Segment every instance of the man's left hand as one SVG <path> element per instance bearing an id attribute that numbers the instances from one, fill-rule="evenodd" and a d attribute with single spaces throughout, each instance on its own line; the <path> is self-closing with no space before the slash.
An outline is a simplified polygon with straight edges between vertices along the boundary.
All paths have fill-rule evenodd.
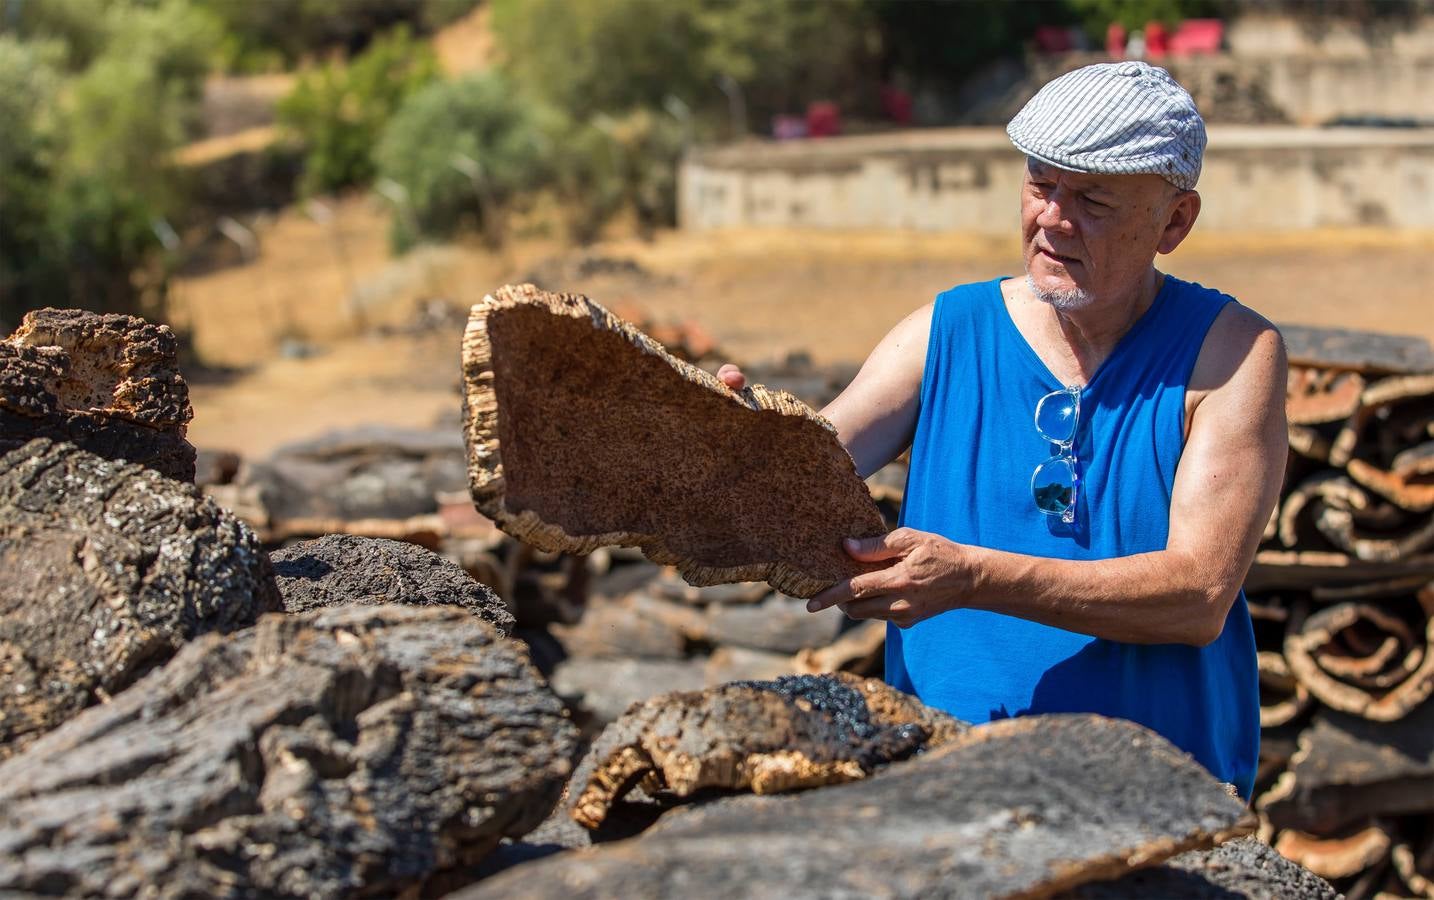
<path id="1" fill-rule="evenodd" d="M 883 536 L 864 539 L 847 539 L 845 549 L 855 560 L 866 562 L 893 561 L 887 568 L 855 576 L 820 593 L 809 601 L 807 609 L 813 613 L 835 605 L 852 619 L 878 619 L 890 621 L 903 628 L 959 605 L 976 587 L 976 575 L 971 549 L 934 534 L 907 528 L 900 528 Z"/>

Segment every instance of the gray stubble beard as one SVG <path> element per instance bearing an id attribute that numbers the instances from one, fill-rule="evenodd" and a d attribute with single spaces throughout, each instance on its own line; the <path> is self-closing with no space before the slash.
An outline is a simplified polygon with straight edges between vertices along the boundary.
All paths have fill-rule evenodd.
<path id="1" fill-rule="evenodd" d="M 1066 290 L 1049 290 L 1041 288 L 1037 285 L 1032 275 L 1028 272 L 1026 278 L 1027 284 L 1033 296 L 1059 311 L 1068 311 L 1081 309 L 1090 305 L 1093 301 L 1092 296 L 1087 292 L 1077 287 Z"/>

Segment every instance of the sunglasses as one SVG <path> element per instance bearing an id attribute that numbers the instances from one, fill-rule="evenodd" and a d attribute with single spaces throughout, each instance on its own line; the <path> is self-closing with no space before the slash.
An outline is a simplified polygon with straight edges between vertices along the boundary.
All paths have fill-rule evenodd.
<path id="1" fill-rule="evenodd" d="M 1077 461 L 1074 451 L 1074 444 L 1079 422 L 1081 389 L 1075 385 L 1046 394 L 1036 405 L 1034 418 L 1037 431 L 1044 439 L 1057 446 L 1057 452 L 1034 470 L 1031 481 L 1032 495 L 1039 510 L 1047 515 L 1058 516 L 1064 524 L 1074 523 L 1078 484 Z"/>

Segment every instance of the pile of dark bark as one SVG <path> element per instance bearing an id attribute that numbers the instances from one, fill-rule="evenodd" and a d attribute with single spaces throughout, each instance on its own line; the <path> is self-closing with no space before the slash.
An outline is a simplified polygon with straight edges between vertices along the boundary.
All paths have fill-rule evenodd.
<path id="1" fill-rule="evenodd" d="M 970 728 L 877 681 L 854 674 L 787 674 L 877 667 L 882 633 L 802 611 L 764 587 L 689 588 L 661 568 L 612 550 L 581 558 L 544 555 L 486 534 L 482 521 L 446 511 L 442 441 L 390 435 L 368 446 L 351 435 L 291 447 L 265 476 L 231 456 L 201 455 L 208 491 L 133 463 L 39 435 L 0 458 L 0 893 L 31 896 L 420 897 L 463 891 L 478 896 L 827 895 L 1138 896 L 1333 896 L 1320 879 L 1234 839 L 1255 827 L 1248 811 L 1192 760 L 1141 727 L 1091 716 L 1048 717 Z M 262 486 L 271 476 L 282 489 L 260 496 L 260 534 L 216 501 L 215 486 Z M 361 526 L 433 518 L 434 544 L 454 559 Z M 307 518 L 359 528 L 302 541 L 272 525 Z M 531 648 L 575 688 L 560 699 L 534 664 Z M 91 403 L 84 412 L 101 432 L 121 413 Z M 606 685 L 623 663 L 639 667 L 620 692 Z M 596 736 L 585 756 L 574 708 Z M 701 675 L 692 691 L 671 693 L 682 673 Z M 70 372 L 93 365 L 72 352 Z M 527 620 L 527 643 L 509 635 Z"/>
<path id="2" fill-rule="evenodd" d="M 1255 625 L 1261 679 L 1263 740 L 1255 803 L 1262 822 L 1261 835 L 1282 853 L 1328 878 L 1349 897 L 1430 896 L 1434 866 L 1434 586 L 1434 354 L 1426 342 L 1410 338 L 1285 327 L 1291 360 L 1287 407 L 1290 426 L 1290 454 L 1284 489 L 1246 586 Z"/>

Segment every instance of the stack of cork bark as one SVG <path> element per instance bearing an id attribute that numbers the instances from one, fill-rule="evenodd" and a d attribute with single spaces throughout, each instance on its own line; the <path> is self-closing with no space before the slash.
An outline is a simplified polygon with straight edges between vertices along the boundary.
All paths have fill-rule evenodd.
<path id="1" fill-rule="evenodd" d="M 1259 653 L 1263 738 L 1256 801 L 1264 835 L 1282 853 L 1330 879 L 1350 897 L 1434 895 L 1434 705 L 1428 701 L 1434 685 L 1434 373 L 1434 356 L 1425 342 L 1411 339 L 1285 328 L 1291 359 L 1288 392 L 1290 455 L 1285 486 L 1247 584 Z"/>
<path id="2" fill-rule="evenodd" d="M 453 563 L 415 544 L 336 533 L 268 553 L 250 528 L 193 485 L 187 388 L 174 370 L 173 334 L 135 319 L 51 312 L 29 317 L 18 336 L 0 343 L 0 438 L 17 446 L 0 453 L 0 895 L 35 897 L 459 897 L 783 896 L 1193 897 L 1335 897 L 1327 883 L 1244 836 L 1255 828 L 1248 810 L 1195 762 L 1140 725 L 1093 716 L 1038 717 L 970 727 L 872 678 L 829 674 L 737 682 L 686 693 L 658 683 L 584 752 L 568 711 L 531 662 L 504 601 Z M 840 622 L 783 616 L 743 586 L 696 594 L 640 563 L 609 556 L 558 577 L 580 595 L 591 565 L 606 589 L 635 580 L 668 612 L 692 613 L 682 639 L 694 643 L 753 633 L 761 620 L 832 629 Z M 357 504 L 369 493 L 412 499 L 414 486 L 356 477 L 320 499 Z M 631 614 L 602 623 L 590 610 L 593 641 L 636 630 Z M 563 563 L 529 556 L 533 570 Z"/>

